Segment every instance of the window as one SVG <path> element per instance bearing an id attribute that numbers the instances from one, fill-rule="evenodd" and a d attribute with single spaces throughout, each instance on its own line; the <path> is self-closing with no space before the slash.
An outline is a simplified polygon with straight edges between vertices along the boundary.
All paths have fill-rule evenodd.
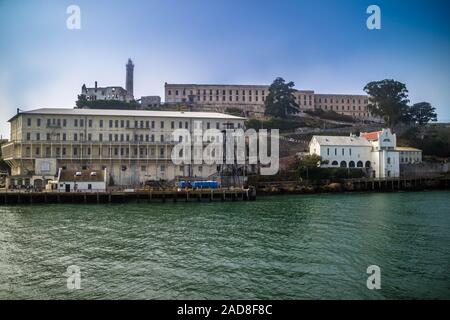
<path id="1" fill-rule="evenodd" d="M 74 119 L 74 126 L 77 127 L 78 127 L 78 119 Z M 49 124 L 49 120 L 51 119 L 48 119 L 48 123 L 46 124 Z"/>
<path id="2" fill-rule="evenodd" d="M 340 167 L 345 168 L 347 167 L 347 165 L 346 161 L 341 161 L 340 166 Z"/>
<path id="3" fill-rule="evenodd" d="M 40 139 L 40 133 L 36 133 L 36 140 L 39 141 Z"/>
<path id="4" fill-rule="evenodd" d="M 102 128 L 103 128 L 103 120 L 99 120 L 99 127 Z"/>
<path id="5" fill-rule="evenodd" d="M 30 126 L 31 126 L 31 118 L 27 118 L 27 125 Z"/>
<path id="6" fill-rule="evenodd" d="M 41 125 L 41 120 L 39 117 L 37 120 L 37 126 L 40 127 Z"/>
<path id="7" fill-rule="evenodd" d="M 28 132 L 26 135 L 26 140 L 29 141 L 31 140 L 31 134 Z"/>
<path id="8" fill-rule="evenodd" d="M 92 127 L 92 119 L 89 119 L 88 122 L 88 127 Z"/>
<path id="9" fill-rule="evenodd" d="M 67 125 L 67 120 L 65 119 L 63 119 L 63 127 L 66 127 Z"/>
<path id="10" fill-rule="evenodd" d="M 328 147 L 327 150 L 327 155 L 329 156 L 330 151 Z"/>
<path id="11" fill-rule="evenodd" d="M 163 129 L 164 127 L 164 121 L 161 121 L 160 124 L 160 128 Z"/>

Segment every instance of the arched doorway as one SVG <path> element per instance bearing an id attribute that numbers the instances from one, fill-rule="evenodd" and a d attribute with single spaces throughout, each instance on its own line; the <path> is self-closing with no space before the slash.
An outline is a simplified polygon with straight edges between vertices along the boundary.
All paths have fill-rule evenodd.
<path id="1" fill-rule="evenodd" d="M 370 168 L 371 166 L 371 162 L 370 161 L 366 161 L 365 166 L 366 168 Z"/>
<path id="2" fill-rule="evenodd" d="M 346 161 L 341 161 L 340 166 L 340 167 L 345 168 L 347 167 L 347 165 Z"/>
<path id="3" fill-rule="evenodd" d="M 362 161 L 358 161 L 357 163 L 357 167 L 360 168 L 364 167 L 363 166 L 363 162 Z"/>
<path id="4" fill-rule="evenodd" d="M 339 165 L 338 161 L 333 161 L 332 164 L 334 166 L 338 166 Z"/>
<path id="5" fill-rule="evenodd" d="M 351 168 L 355 168 L 355 162 L 354 161 L 350 161 L 349 163 L 349 167 Z"/>

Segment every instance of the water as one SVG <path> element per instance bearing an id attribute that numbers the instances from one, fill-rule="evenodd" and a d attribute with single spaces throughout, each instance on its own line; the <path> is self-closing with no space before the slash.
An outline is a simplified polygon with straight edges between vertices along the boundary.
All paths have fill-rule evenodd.
<path id="1" fill-rule="evenodd" d="M 419 193 L 352 194 L 287 196 L 260 198 L 255 202 L 136 204 L 102 205 L 48 205 L 0 207 L 0 299 L 37 298 L 63 299 L 138 298 L 167 299 L 292 299 L 315 298 L 385 299 L 400 298 L 450 298 L 450 192 L 425 192 Z M 66 267 L 77 264 L 81 269 L 81 290 L 67 290 Z M 368 290 L 366 268 L 373 263 L 381 268 L 381 290 Z"/>

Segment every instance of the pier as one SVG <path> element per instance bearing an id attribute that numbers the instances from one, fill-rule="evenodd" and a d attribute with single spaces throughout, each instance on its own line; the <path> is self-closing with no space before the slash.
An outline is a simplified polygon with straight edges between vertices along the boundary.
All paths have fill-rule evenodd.
<path id="1" fill-rule="evenodd" d="M 282 194 L 295 194 L 314 193 L 337 192 L 382 192 L 405 191 L 438 190 L 450 189 L 450 176 L 443 177 L 408 177 L 386 178 L 373 178 L 351 179 L 327 180 L 278 181 L 262 182 L 254 184 L 257 190 L 259 195 Z"/>
<path id="2" fill-rule="evenodd" d="M 232 201 L 252 201 L 256 200 L 256 190 L 252 189 L 229 189 L 193 190 L 171 191 L 143 191 L 125 192 L 121 191 L 109 192 L 39 192 L 14 191 L 0 192 L 0 205 L 27 204 L 56 204 L 60 203 L 71 204 L 102 204 L 131 202 L 144 203 L 148 203 L 157 202 L 161 203 L 170 202 L 209 202 Z"/>

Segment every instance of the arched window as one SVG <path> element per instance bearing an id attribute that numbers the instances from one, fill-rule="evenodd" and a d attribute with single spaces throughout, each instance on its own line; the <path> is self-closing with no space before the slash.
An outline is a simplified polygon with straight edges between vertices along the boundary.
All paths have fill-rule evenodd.
<path id="1" fill-rule="evenodd" d="M 354 161 L 350 161 L 349 163 L 349 167 L 352 168 L 356 167 L 355 166 L 355 162 Z"/>
<path id="2" fill-rule="evenodd" d="M 338 166 L 338 164 L 339 166 L 338 161 L 333 161 L 332 164 L 334 166 Z"/>
<path id="3" fill-rule="evenodd" d="M 370 168 L 371 166 L 371 165 L 370 161 L 366 161 L 365 166 L 366 168 Z"/>
<path id="4" fill-rule="evenodd" d="M 347 167 L 347 165 L 346 161 L 341 161 L 340 166 L 340 167 L 345 168 Z"/>
<path id="5" fill-rule="evenodd" d="M 358 161 L 357 163 L 357 167 L 360 168 L 364 167 L 363 166 L 363 162 L 362 161 Z"/>

